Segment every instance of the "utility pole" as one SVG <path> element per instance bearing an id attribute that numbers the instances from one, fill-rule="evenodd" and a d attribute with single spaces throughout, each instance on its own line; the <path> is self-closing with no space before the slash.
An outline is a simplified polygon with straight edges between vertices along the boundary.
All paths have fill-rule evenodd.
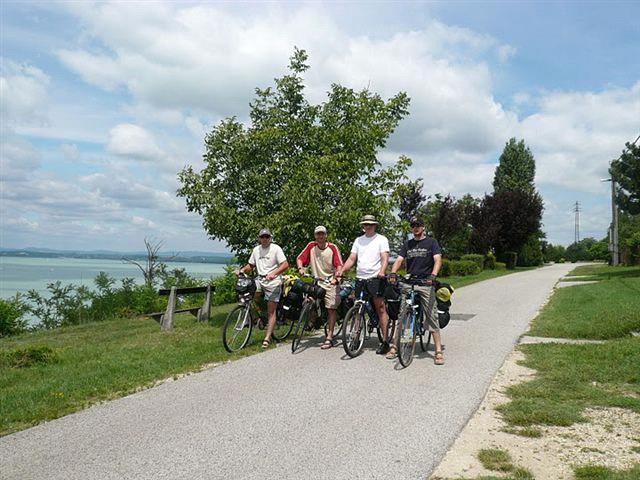
<path id="1" fill-rule="evenodd" d="M 574 207 L 573 211 L 575 214 L 575 226 L 574 239 L 574 243 L 579 243 L 580 239 L 579 231 L 579 227 L 580 217 L 579 219 L 580 211 L 580 205 L 578 201 L 576 201 Z"/>
<path id="2" fill-rule="evenodd" d="M 612 217 L 612 222 L 609 231 L 609 250 L 611 253 L 611 262 L 612 266 L 616 266 L 620 264 L 619 251 L 618 228 L 619 228 L 618 215 L 618 210 L 615 199 L 616 191 L 616 183 L 613 176 L 609 178 L 600 180 L 603 182 L 611 182 L 611 195 Z"/>
<path id="3" fill-rule="evenodd" d="M 611 262 L 613 266 L 619 265 L 620 261 L 619 239 L 618 235 L 619 229 L 619 218 L 618 209 L 616 203 L 616 182 L 612 174 L 611 177 L 606 179 L 602 179 L 601 182 L 611 182 L 611 193 L 612 215 L 612 222 L 609 231 L 610 242 L 609 249 L 612 255 L 612 259 Z M 611 172 L 611 164 L 621 158 L 621 156 L 616 159 L 611 160 L 609 164 L 610 166 L 609 172 Z M 640 139 L 640 134 L 638 136 L 631 145 L 635 145 Z"/>
<path id="4" fill-rule="evenodd" d="M 612 265 L 616 267 L 619 263 L 619 254 L 618 231 L 618 209 L 615 201 L 616 187 L 616 182 L 612 175 L 611 179 L 612 211 L 612 243 L 611 247 L 612 259 Z"/>

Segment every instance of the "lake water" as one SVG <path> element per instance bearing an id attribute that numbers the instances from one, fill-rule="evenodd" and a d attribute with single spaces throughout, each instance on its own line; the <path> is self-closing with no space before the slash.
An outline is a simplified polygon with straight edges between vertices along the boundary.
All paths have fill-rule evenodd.
<path id="1" fill-rule="evenodd" d="M 114 260 L 63 258 L 33 258 L 0 256 L 0 298 L 9 298 L 15 296 L 16 292 L 25 293 L 31 288 L 45 294 L 47 284 L 60 280 L 64 284 L 84 285 L 90 288 L 94 287 L 93 280 L 99 272 L 103 271 L 118 280 L 127 277 L 131 277 L 142 283 L 143 279 L 141 271 L 134 265 Z M 170 269 L 183 268 L 191 275 L 197 278 L 207 278 L 221 275 L 224 271 L 224 264 L 198 263 L 166 262 Z"/>

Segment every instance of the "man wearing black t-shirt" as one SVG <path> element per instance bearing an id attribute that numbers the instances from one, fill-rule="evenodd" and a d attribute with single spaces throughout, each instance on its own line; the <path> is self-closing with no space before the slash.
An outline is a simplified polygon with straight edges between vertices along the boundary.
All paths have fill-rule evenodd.
<path id="1" fill-rule="evenodd" d="M 444 364 L 440 331 L 437 314 L 437 306 L 433 284 L 442 265 L 442 258 L 440 246 L 435 239 L 427 237 L 425 233 L 424 223 L 421 218 L 413 217 L 411 223 L 413 238 L 405 241 L 392 267 L 392 274 L 396 273 L 406 259 L 406 271 L 413 278 L 426 280 L 426 286 L 419 285 L 415 286 L 415 290 L 418 294 L 425 320 L 425 325 L 433 334 L 435 349 L 434 364 L 439 365 Z M 399 337 L 400 328 L 396 328 L 395 342 L 386 358 L 395 358 L 397 354 L 397 345 Z M 406 306 L 403 294 L 400 316 L 402 319 Z M 411 289 L 408 285 L 402 285 L 403 293 Z"/>

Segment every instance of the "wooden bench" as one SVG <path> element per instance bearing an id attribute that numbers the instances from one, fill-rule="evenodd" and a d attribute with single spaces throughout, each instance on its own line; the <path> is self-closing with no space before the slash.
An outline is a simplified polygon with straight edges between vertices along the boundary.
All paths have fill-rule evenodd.
<path id="1" fill-rule="evenodd" d="M 151 317 L 161 325 L 162 330 L 169 330 L 172 328 L 174 316 L 177 313 L 189 312 L 196 317 L 198 321 L 205 322 L 209 320 L 211 308 L 211 296 L 216 287 L 212 285 L 207 286 L 178 288 L 174 286 L 169 289 L 158 289 L 158 295 L 163 296 L 169 296 L 167 307 L 165 312 L 148 313 L 147 316 Z M 178 295 L 198 294 L 199 293 L 206 293 L 204 302 L 201 307 L 193 307 L 176 310 L 176 300 Z"/>

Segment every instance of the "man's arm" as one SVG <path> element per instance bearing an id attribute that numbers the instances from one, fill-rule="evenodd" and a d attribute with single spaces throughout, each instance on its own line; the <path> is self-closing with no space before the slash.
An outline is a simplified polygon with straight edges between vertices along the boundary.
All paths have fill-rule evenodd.
<path id="1" fill-rule="evenodd" d="M 248 263 L 245 265 L 237 272 L 238 274 L 243 273 L 249 273 L 254 267 L 255 266 L 250 263 Z"/>
<path id="2" fill-rule="evenodd" d="M 301 274 L 304 273 L 304 267 L 310 263 L 310 256 L 312 248 L 317 244 L 314 242 L 310 242 L 296 258 L 296 262 L 298 270 Z"/>
<path id="3" fill-rule="evenodd" d="M 389 259 L 389 253 L 387 250 L 386 252 L 382 252 L 380 253 L 381 259 L 381 268 L 378 274 L 378 277 L 383 278 L 381 277 L 385 277 Z"/>
<path id="4" fill-rule="evenodd" d="M 441 254 L 437 254 L 433 256 L 434 260 L 434 266 L 432 271 L 432 275 L 437 276 L 442 266 L 442 256 Z"/>
<path id="5" fill-rule="evenodd" d="M 357 258 L 357 254 L 354 252 L 352 252 L 342 267 L 342 268 L 338 267 L 337 272 L 337 276 L 343 276 L 343 274 L 349 270 L 355 263 Z"/>
<path id="6" fill-rule="evenodd" d="M 391 272 L 392 273 L 397 273 L 397 272 L 402 266 L 403 260 L 404 262 L 404 257 L 398 255 L 392 267 Z"/>
<path id="7" fill-rule="evenodd" d="M 279 275 L 285 271 L 289 266 L 288 261 L 285 260 L 284 262 L 280 263 L 276 269 L 266 275 L 265 278 L 268 281 L 272 280 Z"/>

